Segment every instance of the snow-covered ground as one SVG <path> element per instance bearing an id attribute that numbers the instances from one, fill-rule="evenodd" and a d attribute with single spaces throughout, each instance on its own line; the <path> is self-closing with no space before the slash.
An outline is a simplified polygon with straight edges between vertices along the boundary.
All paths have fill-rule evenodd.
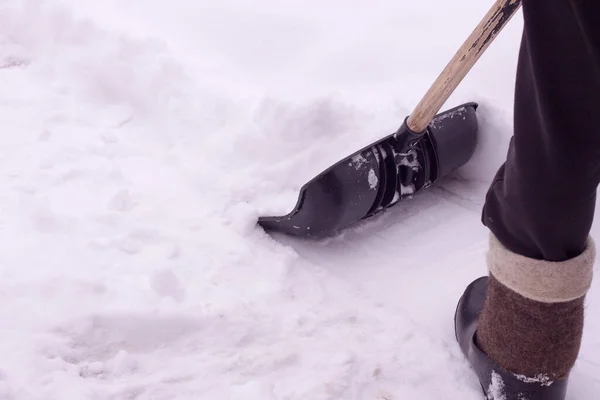
<path id="1" fill-rule="evenodd" d="M 486 273 L 484 259 L 488 235 L 480 222 L 480 210 L 489 180 L 503 160 L 511 132 L 513 86 L 522 15 L 517 15 L 449 100 L 446 108 L 468 101 L 480 102 L 481 141 L 473 160 L 454 177 L 371 221 L 326 241 L 304 241 L 265 233 L 256 223 L 257 215 L 287 212 L 295 203 L 299 187 L 321 170 L 360 147 L 395 130 L 487 10 L 492 2 L 424 0 L 287 1 L 125 0 L 0 0 L 0 301 L 0 400 L 149 400 L 161 399 L 318 400 L 481 399 L 479 386 L 455 344 L 452 321 L 456 301 L 469 281 Z M 589 297 L 583 348 L 571 380 L 569 398 L 592 400 L 600 389 L 600 283 L 595 282 Z"/>

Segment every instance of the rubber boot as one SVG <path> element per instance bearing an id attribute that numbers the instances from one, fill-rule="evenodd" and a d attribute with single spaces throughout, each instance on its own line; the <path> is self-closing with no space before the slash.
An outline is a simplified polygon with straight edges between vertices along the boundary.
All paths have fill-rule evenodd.
<path id="1" fill-rule="evenodd" d="M 551 381 L 542 377 L 528 377 L 512 373 L 504 369 L 490 358 L 476 346 L 475 336 L 478 325 L 478 317 L 483 309 L 487 293 L 488 277 L 483 277 L 476 280 L 469 285 L 460 299 L 455 314 L 455 328 L 456 338 L 464 355 L 475 372 L 479 380 L 484 394 L 488 400 L 565 400 L 569 377 L 559 380 Z"/>

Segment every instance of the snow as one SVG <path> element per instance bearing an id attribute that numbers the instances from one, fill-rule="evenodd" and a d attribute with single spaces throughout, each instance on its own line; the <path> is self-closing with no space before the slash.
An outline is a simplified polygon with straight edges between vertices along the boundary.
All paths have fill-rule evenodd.
<path id="1" fill-rule="evenodd" d="M 504 382 L 502 378 L 499 374 L 492 370 L 491 382 L 488 389 L 487 396 L 489 400 L 507 400 L 505 393 L 505 386 Z"/>
<path id="2" fill-rule="evenodd" d="M 378 179 L 374 170 L 372 169 L 369 170 L 368 179 L 369 185 L 371 189 L 373 189 L 377 188 L 378 180 Z"/>
<path id="3" fill-rule="evenodd" d="M 520 34 L 520 15 L 513 20 L 449 100 L 447 108 L 470 100 L 480 102 L 481 138 L 475 157 L 455 177 L 336 237 L 314 242 L 267 234 L 255 224 L 259 215 L 290 212 L 304 183 L 337 160 L 395 130 L 489 7 L 485 2 L 423 0 L 419 2 L 289 0 L 285 2 L 112 0 L 0 0 L 0 244 L 1 339 L 0 400 L 291 399 L 481 399 L 481 390 L 455 344 L 452 322 L 455 303 L 467 283 L 485 273 L 486 232 L 478 218 L 488 182 L 504 158 L 510 135 L 514 72 Z M 580 359 L 571 377 L 570 396 L 592 400 L 599 387 L 600 360 L 598 282 L 589 295 L 585 336 Z"/>
<path id="4" fill-rule="evenodd" d="M 516 378 L 520 380 L 527 383 L 538 383 L 542 385 L 543 386 L 551 386 L 554 382 L 550 377 L 544 374 L 539 374 L 536 376 L 532 377 L 528 377 L 524 375 L 519 374 L 515 374 Z"/>

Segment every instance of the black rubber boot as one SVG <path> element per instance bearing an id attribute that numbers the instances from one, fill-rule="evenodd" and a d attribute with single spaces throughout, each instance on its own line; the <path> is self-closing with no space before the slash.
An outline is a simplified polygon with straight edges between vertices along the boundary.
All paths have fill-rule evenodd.
<path id="1" fill-rule="evenodd" d="M 542 377 L 527 377 L 511 373 L 486 356 L 477 346 L 475 340 L 475 334 L 477 330 L 479 315 L 483 309 L 486 297 L 488 277 L 482 277 L 471 283 L 466 289 L 457 306 L 455 317 L 455 328 L 456 338 L 464 355 L 472 367 L 478 378 L 485 396 L 489 400 L 564 400 L 566 396 L 568 378 L 552 382 Z"/>

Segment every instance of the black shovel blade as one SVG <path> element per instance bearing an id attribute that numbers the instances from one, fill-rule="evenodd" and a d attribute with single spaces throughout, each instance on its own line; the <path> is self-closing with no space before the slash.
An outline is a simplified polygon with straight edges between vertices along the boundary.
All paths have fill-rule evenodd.
<path id="1" fill-rule="evenodd" d="M 307 183 L 301 188 L 297 204 L 291 212 L 284 216 L 267 216 L 259 218 L 258 222 L 266 231 L 274 231 L 296 236 L 315 238 L 327 236 L 350 226 L 363 219 L 368 218 L 396 204 L 402 199 L 412 197 L 418 192 L 468 162 L 475 150 L 477 129 L 476 103 L 466 103 L 436 116 L 409 152 L 399 140 L 399 132 L 406 129 L 406 121 L 398 131 L 358 151 L 333 165 Z"/>

